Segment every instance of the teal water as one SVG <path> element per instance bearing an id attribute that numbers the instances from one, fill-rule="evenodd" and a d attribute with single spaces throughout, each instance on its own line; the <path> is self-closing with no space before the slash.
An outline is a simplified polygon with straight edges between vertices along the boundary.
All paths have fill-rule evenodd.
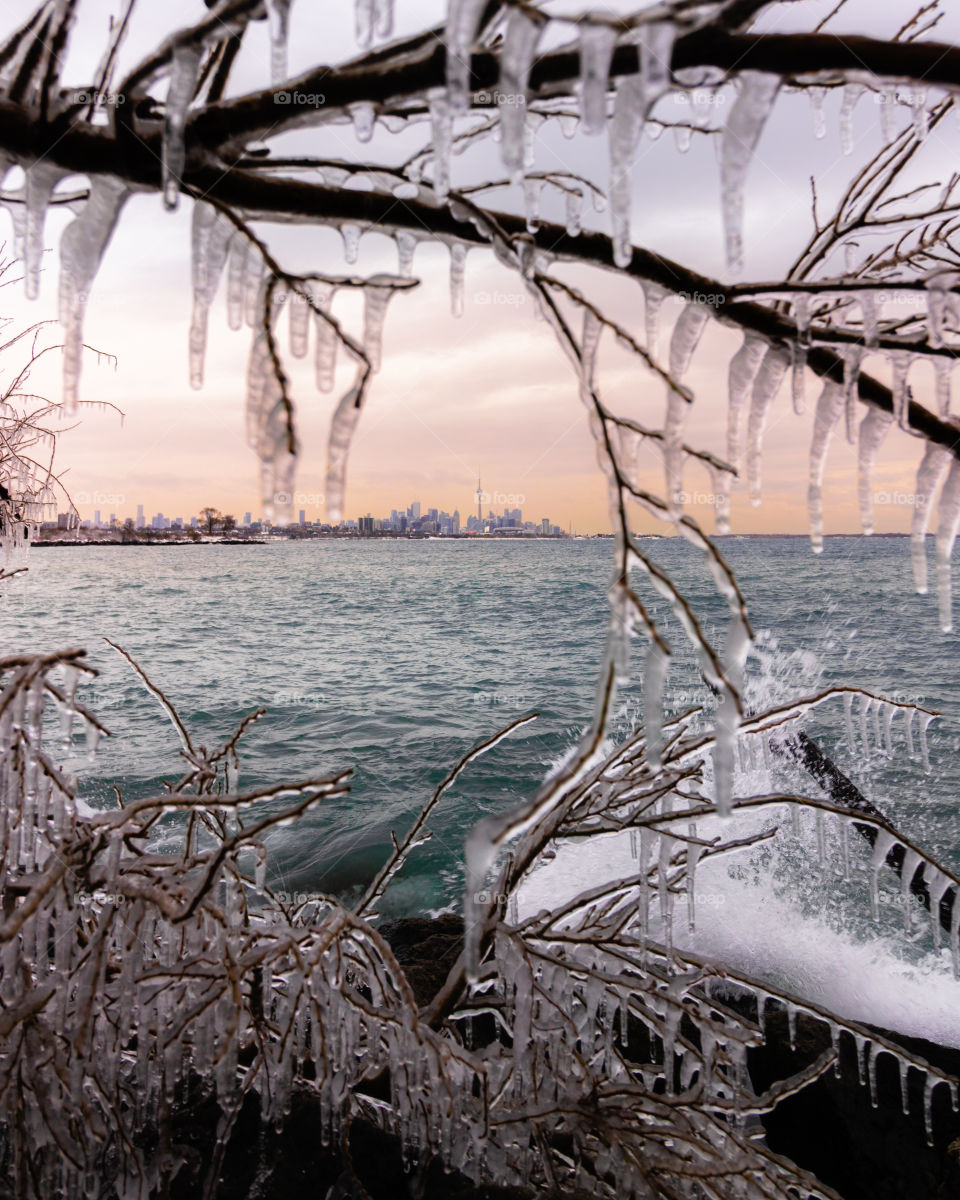
<path id="1" fill-rule="evenodd" d="M 463 835 L 476 819 L 528 797 L 589 721 L 602 652 L 612 542 L 592 540 L 516 542 L 285 542 L 260 546 L 34 549 L 28 574 L 5 583 L 0 603 L 0 653 L 85 646 L 100 675 L 81 694 L 113 733 L 81 776 L 81 793 L 93 804 L 107 804 L 115 783 L 129 800 L 148 794 L 178 775 L 178 740 L 156 704 L 102 637 L 121 643 L 174 701 L 196 741 L 211 745 L 227 737 L 244 715 L 262 704 L 268 711 L 243 742 L 241 784 L 245 786 L 354 768 L 351 794 L 275 833 L 270 845 L 272 883 L 289 891 L 334 891 L 349 895 L 370 878 L 388 851 L 391 829 L 401 834 L 432 790 L 465 751 L 519 714 L 536 710 L 540 717 L 469 768 L 431 822 L 433 840 L 416 854 L 393 890 L 392 906 L 399 911 L 431 911 L 458 902 Z M 934 599 L 911 595 L 906 539 L 831 538 L 818 559 L 803 538 L 741 539 L 721 543 L 742 584 L 759 637 L 748 668 L 755 705 L 845 681 L 938 709 L 945 715 L 931 728 L 929 773 L 897 743 L 894 755 L 855 759 L 842 742 L 838 709 L 819 718 L 818 735 L 868 795 L 933 851 L 960 866 L 959 810 L 953 775 L 960 711 L 957 636 L 939 633 Z M 708 632 L 721 637 L 726 613 L 695 552 L 677 539 L 642 543 L 688 592 Z M 675 652 L 667 688 L 671 709 L 709 700 L 690 651 L 662 601 L 652 596 L 649 607 L 668 630 Z M 639 709 L 639 688 L 630 687 L 619 698 L 615 732 L 626 733 Z"/>

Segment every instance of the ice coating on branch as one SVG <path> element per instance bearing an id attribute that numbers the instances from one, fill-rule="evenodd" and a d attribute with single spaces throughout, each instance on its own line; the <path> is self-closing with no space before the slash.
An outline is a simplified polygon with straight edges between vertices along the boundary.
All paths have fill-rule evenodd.
<path id="1" fill-rule="evenodd" d="M 161 167 L 164 203 L 168 210 L 174 210 L 178 205 L 180 184 L 186 163 L 184 139 L 188 107 L 193 97 L 197 85 L 201 55 L 200 47 L 194 45 L 179 45 L 172 51 L 169 87 L 166 99 L 161 152 Z"/>
<path id="2" fill-rule="evenodd" d="M 754 380 L 747 422 L 747 477 L 752 505 L 757 506 L 761 501 L 761 464 L 764 432 L 768 413 L 777 394 L 789 363 L 789 357 L 781 347 L 770 346 L 765 353 Z"/>
<path id="3" fill-rule="evenodd" d="M 452 136 L 453 116 L 446 88 L 432 89 L 428 94 L 428 104 L 431 124 L 433 156 L 433 186 L 436 199 L 443 200 L 448 195 L 450 187 L 450 164 L 452 149 Z"/>
<path id="4" fill-rule="evenodd" d="M 872 482 L 872 471 L 880 448 L 893 422 L 892 415 L 880 409 L 871 406 L 859 426 L 858 461 L 858 495 L 862 532 L 866 535 L 871 535 L 874 531 Z"/>
<path id="5" fill-rule="evenodd" d="M 267 0 L 268 21 L 270 40 L 270 64 L 272 84 L 276 85 L 286 79 L 288 72 L 287 56 L 288 50 L 289 16 L 291 0 Z"/>
<path id="6" fill-rule="evenodd" d="M 647 21 L 639 27 L 640 74 L 646 99 L 653 102 L 669 86 L 671 78 L 671 65 L 674 44 L 677 34 L 677 27 L 673 19 Z"/>
<path id="7" fill-rule="evenodd" d="M 730 270 L 741 271 L 743 263 L 743 190 L 747 172 L 780 85 L 780 76 L 763 72 L 745 71 L 740 74 L 740 93 L 733 106 L 723 132 L 720 153 L 720 168 L 727 261 Z"/>
<path id="8" fill-rule="evenodd" d="M 960 461 L 951 455 L 949 470 L 940 494 L 938 509 L 938 525 L 936 539 L 936 552 L 938 601 L 941 630 L 949 633 L 953 628 L 952 609 L 951 559 L 953 547 L 960 524 Z"/>
<path id="9" fill-rule="evenodd" d="M 465 268 L 468 247 L 464 243 L 455 242 L 450 245 L 450 302 L 452 315 L 456 317 L 462 316 L 464 307 Z"/>
<path id="10" fill-rule="evenodd" d="M 339 402 L 331 420 L 328 438 L 326 476 L 326 518 L 332 524 L 338 524 L 343 518 L 346 470 L 351 442 L 360 416 L 362 400 L 362 392 L 359 385 L 354 385 L 344 395 Z"/>
<path id="11" fill-rule="evenodd" d="M 372 371 L 379 371 L 381 364 L 382 342 L 382 332 L 387 306 L 396 289 L 391 285 L 391 277 L 374 275 L 364 287 L 364 348 L 370 361 Z"/>
<path id="12" fill-rule="evenodd" d="M 832 380 L 826 379 L 816 407 L 810 453 L 809 470 L 808 504 L 811 544 L 814 554 L 821 554 L 823 549 L 823 509 L 822 496 L 823 480 L 826 457 L 833 431 L 843 412 L 844 400 L 843 389 Z"/>
<path id="13" fill-rule="evenodd" d="M 80 213 L 64 230 L 59 247 L 60 259 L 58 318 L 64 329 L 63 372 L 63 406 L 66 414 L 76 412 L 83 347 L 83 319 L 88 296 L 101 261 L 129 192 L 124 185 L 110 176 L 93 175 L 90 180 L 89 197 Z"/>
<path id="14" fill-rule="evenodd" d="M 805 372 L 807 359 L 806 350 L 799 341 L 792 344 L 791 355 L 791 394 L 794 413 L 801 416 L 805 410 Z"/>
<path id="15" fill-rule="evenodd" d="M 226 260 L 234 225 L 213 206 L 196 200 L 192 216 L 192 241 L 191 264 L 193 292 L 193 306 L 189 336 L 190 382 L 192 388 L 201 389 L 203 382 L 209 313 Z"/>
<path id="16" fill-rule="evenodd" d="M 479 31 L 479 25 L 487 0 L 450 0 L 445 33 L 446 55 L 446 78 L 450 104 L 455 113 L 467 111 L 469 93 L 471 50 Z"/>
<path id="17" fill-rule="evenodd" d="M 864 290 L 859 295 L 864 341 L 867 348 L 875 348 L 878 338 L 878 319 L 877 298 L 873 290 Z"/>
<path id="18" fill-rule="evenodd" d="M 36 299 L 40 289 L 40 273 L 43 250 L 43 233 L 47 206 L 57 182 L 67 173 L 51 163 L 42 160 L 34 163 L 25 169 L 24 195 L 25 213 L 18 219 L 19 205 L 10 205 L 14 216 L 15 230 L 22 229 L 23 245 L 15 252 L 24 259 L 25 296 L 30 300 Z"/>
<path id="19" fill-rule="evenodd" d="M 854 146 L 853 115 L 856 105 L 865 89 L 861 84 L 850 83 L 844 86 L 840 112 L 840 135 L 841 147 L 843 154 L 848 156 L 852 153 Z"/>
<path id="20" fill-rule="evenodd" d="M 594 135 L 601 132 L 605 126 L 610 63 L 616 42 L 616 31 L 611 25 L 588 21 L 581 25 L 579 42 L 580 64 L 580 95 L 582 128 L 587 135 Z"/>
<path id="21" fill-rule="evenodd" d="M 583 321 L 581 343 L 581 369 L 582 383 L 585 389 L 584 400 L 589 402 L 589 393 L 594 389 L 596 370 L 596 360 L 599 343 L 603 328 L 602 323 L 593 309 L 585 307 L 583 313 Z"/>
<path id="22" fill-rule="evenodd" d="M 677 382 L 681 381 L 688 368 L 706 325 L 710 310 L 705 306 L 691 301 L 684 307 L 674 327 L 671 339 L 669 358 L 669 372 Z"/>
<path id="23" fill-rule="evenodd" d="M 525 165 L 525 152 L 524 137 L 526 122 L 528 81 L 537 45 L 545 22 L 539 16 L 535 18 L 522 8 L 513 6 L 508 14 L 500 58 L 499 92 L 503 101 L 499 106 L 499 119 L 501 135 L 501 152 L 504 165 L 514 180 L 519 180 Z"/>

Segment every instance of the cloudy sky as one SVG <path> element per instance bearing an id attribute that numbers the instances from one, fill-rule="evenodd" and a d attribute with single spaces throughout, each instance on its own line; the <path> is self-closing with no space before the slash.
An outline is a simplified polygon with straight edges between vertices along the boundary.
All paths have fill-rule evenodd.
<path id="1" fill-rule="evenodd" d="M 517 281 L 484 250 L 468 255 L 464 316 L 450 315 L 447 250 L 425 241 L 414 262 L 419 288 L 393 301 L 386 320 L 383 361 L 355 440 L 348 475 L 346 515 L 381 514 L 414 500 L 465 514 L 472 509 L 478 469 L 485 489 L 518 502 L 528 519 L 549 518 L 587 533 L 608 528 L 605 497 L 583 408 L 566 361 Z M 141 502 L 148 512 L 188 516 L 208 503 L 237 514 L 260 511 L 257 465 L 245 442 L 243 415 L 249 331 L 229 332 L 222 291 L 212 312 L 205 387 L 194 392 L 188 379 L 187 338 L 190 315 L 190 203 L 168 214 L 157 196 L 135 196 L 128 204 L 95 283 L 86 318 L 86 342 L 117 356 L 117 367 L 86 357 L 80 397 L 118 405 L 126 417 L 90 408 L 62 442 L 59 459 L 85 518 L 96 508 L 126 517 Z M 815 175 L 824 214 L 848 180 L 880 148 L 880 106 L 867 94 L 855 109 L 853 151 L 844 156 L 838 135 L 840 94 L 826 100 L 827 136 L 816 139 L 808 101 L 801 95 L 781 94 L 753 164 L 747 189 L 745 281 L 777 278 L 811 236 L 810 177 Z M 633 239 L 714 278 L 729 279 L 723 258 L 715 137 L 698 136 L 684 154 L 670 133 L 643 141 L 633 171 Z M 815 385 L 810 377 L 807 415 L 794 417 L 786 382 L 768 424 L 763 505 L 753 509 L 742 492 L 734 496 L 735 532 L 800 532 L 806 529 L 806 473 Z M 296 507 L 321 518 L 326 428 L 334 403 L 350 381 L 350 365 L 342 365 L 331 394 L 316 391 L 309 360 L 289 360 L 303 449 Z M 689 439 L 722 455 L 726 412 L 726 368 L 740 339 L 711 322 L 686 379 L 697 395 Z M 321 6 L 294 0 L 290 71 L 355 54 L 350 3 Z M 614 346 L 604 346 L 600 386 L 615 409 L 654 426 L 662 421 L 663 389 L 639 364 Z M 292 135 L 281 146 L 336 157 L 377 157 L 398 163 L 430 137 L 423 124 L 397 138 L 379 127 L 371 144 L 360 147 L 349 125 L 333 125 Z M 893 431 L 881 451 L 876 476 L 878 530 L 906 530 L 918 443 Z M 340 273 L 346 270 L 339 234 L 329 229 L 263 228 L 286 267 Z M 566 138 L 549 128 L 537 138 L 536 169 L 574 170 L 606 184 L 607 136 Z M 143 5 L 124 48 L 120 74 L 167 33 L 203 14 L 201 0 L 168 0 L 162 5 Z M 855 450 L 840 436 L 831 451 L 826 476 L 826 531 L 856 530 Z M 56 316 L 56 248 L 67 214 L 53 212 L 47 221 L 45 270 L 40 300 L 28 304 L 18 286 L 4 289 L 2 312 L 19 324 Z M 643 303 L 636 283 L 568 267 L 564 277 L 579 284 L 642 340 Z M 66 65 L 65 82 L 81 86 L 89 81 L 115 1 L 86 0 Z M 851 0 L 834 26 L 837 31 L 891 35 L 913 11 L 899 0 Z M 952 119 L 931 135 L 915 179 L 926 183 L 948 178 L 960 140 L 960 122 Z M 268 83 L 266 29 L 252 29 L 236 69 L 235 93 Z M 771 10 L 764 22 L 770 29 L 810 28 L 833 4 L 801 0 Z M 453 161 L 454 185 L 503 173 L 492 144 Z M 391 239 L 373 232 L 362 240 L 357 272 L 393 271 L 397 259 Z M 397 0 L 397 33 L 410 32 L 440 20 L 443 4 Z M 690 471 L 691 512 L 712 528 L 707 477 Z M 59 394 L 59 367 L 50 358 L 31 381 L 37 391 Z M 356 332 L 362 323 L 358 296 L 340 295 L 335 312 Z M 932 371 L 919 364 L 910 376 L 918 400 L 932 404 Z M 11 27 L 33 8 L 26 0 L 11 0 L 0 15 L 0 27 Z M 960 33 L 960 13 L 945 20 L 937 37 L 949 41 Z M 665 304 L 661 351 L 682 304 Z M 713 120 L 721 123 L 730 92 L 719 93 Z M 888 379 L 887 364 L 872 356 L 866 368 Z M 609 216 L 587 212 L 587 223 L 606 230 Z M 497 192 L 495 204 L 516 209 L 516 195 Z M 544 216 L 560 220 L 561 210 L 545 197 Z M 659 483 L 662 468 L 651 454 L 650 483 Z M 668 98 L 657 115 L 683 114 Z M 901 128 L 910 116 L 902 107 L 895 118 Z"/>

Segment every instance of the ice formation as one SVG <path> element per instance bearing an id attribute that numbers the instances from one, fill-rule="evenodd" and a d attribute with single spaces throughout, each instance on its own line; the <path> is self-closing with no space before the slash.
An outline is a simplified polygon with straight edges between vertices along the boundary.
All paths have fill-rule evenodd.
<path id="1" fill-rule="evenodd" d="M 198 46 L 193 44 L 180 44 L 172 51 L 169 87 L 166 99 L 161 152 L 161 165 L 164 202 L 167 209 L 175 209 L 178 203 L 181 182 L 186 163 L 186 153 L 184 141 L 188 108 L 196 89 L 202 52 Z"/>
<path id="2" fill-rule="evenodd" d="M 197 200 L 194 205 L 192 221 L 192 251 L 191 260 L 193 295 L 193 308 L 189 336 L 190 384 L 195 389 L 201 388 L 203 383 L 209 312 L 227 259 L 234 227 L 214 206 Z"/>
<path id="3" fill-rule="evenodd" d="M 527 94 L 529 78 L 537 45 L 543 30 L 543 21 L 539 14 L 535 17 L 523 8 L 513 6 L 509 11 L 500 58 L 499 92 L 501 99 L 499 110 L 501 137 L 501 153 L 504 165 L 513 179 L 519 180 L 526 164 L 525 131 L 527 120 Z"/>
<path id="4" fill-rule="evenodd" d="M 345 491 L 346 470 L 351 442 L 359 420 L 363 398 L 361 385 L 355 384 L 342 396 L 332 417 L 328 436 L 325 502 L 327 522 L 337 524 L 343 517 L 343 506 Z"/>
<path id="5" fill-rule="evenodd" d="M 843 412 L 844 396 L 842 387 L 830 379 L 826 379 L 816 407 L 810 453 L 808 496 L 808 509 L 811 544 L 814 554 L 823 553 L 823 502 L 822 493 L 825 462 L 833 432 Z"/>
<path id="6" fill-rule="evenodd" d="M 609 85 L 609 72 L 613 51 L 616 44 L 616 32 L 613 26 L 604 23 L 588 21 L 582 25 L 580 33 L 580 60 L 581 66 L 580 83 L 581 121 L 584 132 L 589 135 L 599 134 L 605 128 L 607 117 L 607 93 Z"/>
<path id="7" fill-rule="evenodd" d="M 914 502 L 911 523 L 911 556 L 916 591 L 920 594 L 927 593 L 927 572 L 926 539 L 935 499 L 951 465 L 952 456 L 949 450 L 932 442 L 928 442 L 925 447 L 923 457 L 917 471 L 914 492 Z"/>
<path id="8" fill-rule="evenodd" d="M 858 496 L 862 531 L 866 536 L 874 533 L 872 470 L 881 446 L 892 424 L 892 415 L 878 408 L 870 407 L 859 428 L 858 457 Z"/>
<path id="9" fill-rule="evenodd" d="M 272 84 L 277 85 L 287 78 L 288 70 L 287 62 L 289 27 L 289 16 L 291 0 L 267 0 L 267 5 L 270 39 L 270 67 Z"/>
<path id="10" fill-rule="evenodd" d="M 706 325 L 711 310 L 704 305 L 692 301 L 684 307 L 676 323 L 672 334 L 669 357 L 669 368 L 671 376 L 677 381 L 681 381 L 688 368 Z"/>
<path id="11" fill-rule="evenodd" d="M 763 440 L 767 417 L 789 364 L 789 356 L 781 347 L 772 345 L 765 352 L 754 381 L 747 421 L 747 479 L 752 505 L 759 505 L 761 501 L 761 468 Z"/>
<path id="12" fill-rule="evenodd" d="M 87 300 L 103 255 L 110 240 L 122 207 L 129 193 L 126 186 L 108 176 L 91 176 L 89 197 L 80 213 L 64 230 L 60 243 L 60 269 L 58 314 L 64 333 L 62 402 L 66 413 L 76 412 L 83 349 L 83 321 Z"/>
<path id="13" fill-rule="evenodd" d="M 960 522 L 960 461 L 953 457 L 940 494 L 938 508 L 938 522 L 936 538 L 936 556 L 938 601 L 941 629 L 949 633 L 953 628 L 952 610 L 951 557 Z"/>
<path id="14" fill-rule="evenodd" d="M 485 0 L 452 0 L 449 6 L 445 33 L 447 85 L 451 108 L 457 113 L 465 111 L 468 102 L 471 50 L 479 31 L 479 25 L 485 6 Z"/>
<path id="15" fill-rule="evenodd" d="M 740 93 L 732 108 L 722 136 L 720 168 L 723 211 L 728 265 L 732 271 L 741 271 L 743 264 L 743 188 L 749 166 L 779 89 L 780 76 L 754 71 L 745 71 L 740 74 Z"/>

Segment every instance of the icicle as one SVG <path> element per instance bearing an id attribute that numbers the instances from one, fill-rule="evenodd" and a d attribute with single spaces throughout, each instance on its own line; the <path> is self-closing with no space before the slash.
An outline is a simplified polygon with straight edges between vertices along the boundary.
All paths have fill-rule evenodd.
<path id="1" fill-rule="evenodd" d="M 345 262 L 351 265 L 357 263 L 361 231 L 360 226 L 353 223 L 344 223 L 340 228 L 344 251 Z"/>
<path id="2" fill-rule="evenodd" d="M 932 1105 L 933 1091 L 938 1080 L 928 1073 L 925 1078 L 924 1084 L 923 1107 L 924 1123 L 927 1143 L 930 1147 L 934 1145 L 932 1113 Z"/>
<path id="3" fill-rule="evenodd" d="M 192 217 L 192 257 L 193 308 L 189 337 L 190 371 L 190 385 L 195 389 L 202 388 L 209 313 L 225 262 L 233 229 L 233 225 L 211 205 L 196 200 Z"/>
<path id="4" fill-rule="evenodd" d="M 858 460 L 858 494 L 862 532 L 866 535 L 871 535 L 874 531 L 872 484 L 872 472 L 880 447 L 892 424 L 892 416 L 882 410 L 871 407 L 861 423 L 859 429 Z"/>
<path id="5" fill-rule="evenodd" d="M 467 246 L 460 242 L 453 242 L 450 247 L 450 303 L 452 316 L 462 317 L 464 306 L 465 265 L 467 253 Z"/>
<path id="6" fill-rule="evenodd" d="M 659 333 L 659 320 L 662 304 L 669 292 L 653 282 L 643 281 L 641 286 L 644 294 L 644 312 L 646 347 L 652 357 L 656 358 L 658 353 Z"/>
<path id="7" fill-rule="evenodd" d="M 332 418 L 328 438 L 326 484 L 326 513 L 328 522 L 335 524 L 343 519 L 346 468 L 351 441 L 359 419 L 362 395 L 359 386 L 354 386 L 342 397 Z"/>
<path id="8" fill-rule="evenodd" d="M 428 103 L 431 123 L 433 158 L 433 189 L 437 200 L 445 200 L 450 191 L 450 164 L 452 149 L 453 116 L 446 88 L 432 89 L 428 94 Z"/>
<path id="9" fill-rule="evenodd" d="M 859 399 L 859 392 L 858 387 L 862 349 L 858 346 L 850 346 L 843 351 L 844 367 L 844 400 L 846 435 L 848 443 L 852 445 L 856 442 L 857 436 L 856 416 Z"/>
<path id="10" fill-rule="evenodd" d="M 93 175 L 91 179 L 89 198 L 78 216 L 67 227 L 61 236 L 58 318 L 65 331 L 63 357 L 63 406 L 66 413 L 71 414 L 76 411 L 83 350 L 83 319 L 88 296 L 101 261 L 129 192 L 123 184 L 109 176 Z"/>
<path id="11" fill-rule="evenodd" d="M 350 115 L 357 140 L 362 143 L 368 143 L 372 138 L 374 131 L 376 119 L 376 111 L 373 103 L 366 101 L 360 101 L 347 106 Z"/>
<path id="12" fill-rule="evenodd" d="M 485 7 L 486 0 L 450 0 L 445 33 L 446 55 L 446 79 L 450 105 L 455 113 L 467 111 L 470 88 L 470 70 L 471 50 L 477 36 L 479 24 Z"/>
<path id="13" fill-rule="evenodd" d="M 585 389 L 584 400 L 589 404 L 590 398 L 589 393 L 594 388 L 596 365 L 596 357 L 603 326 L 594 310 L 584 306 L 581 345 L 581 368 L 582 382 Z"/>
<path id="14" fill-rule="evenodd" d="M 761 501 L 761 463 L 763 439 L 767 415 L 775 399 L 789 362 L 788 356 L 781 348 L 771 345 L 765 353 L 754 382 L 747 425 L 748 444 L 747 457 L 747 472 L 752 504 L 757 507 Z"/>
<path id="15" fill-rule="evenodd" d="M 504 164 L 513 179 L 518 180 L 524 166 L 524 133 L 526 122 L 526 100 L 529 75 L 544 22 L 538 13 L 535 19 L 526 9 L 514 7 L 509 10 L 500 58 L 499 93 L 506 102 L 499 105 L 499 121 L 501 133 L 501 151 Z"/>
<path id="16" fill-rule="evenodd" d="M 541 180 L 533 176 L 525 176 L 523 180 L 523 191 L 526 226 L 528 233 L 535 233 L 538 227 L 540 218 L 540 197 L 543 184 Z"/>
<path id="17" fill-rule="evenodd" d="M 727 461 L 738 470 L 741 462 L 741 430 L 743 413 L 768 346 L 767 341 L 759 335 L 747 332 L 741 347 L 731 358 L 728 375 L 729 395 L 727 433 Z"/>
<path id="18" fill-rule="evenodd" d="M 646 22 L 639 28 L 640 48 L 640 73 L 644 94 L 647 100 L 652 104 L 668 88 L 671 78 L 671 64 L 674 44 L 677 34 L 677 26 L 673 19 L 668 19 Z"/>
<path id="19" fill-rule="evenodd" d="M 656 641 L 651 640 L 646 654 L 643 685 L 643 717 L 646 740 L 646 752 L 647 760 L 652 770 L 657 770 L 660 766 L 662 746 L 662 715 L 663 709 L 662 696 L 669 660 L 667 655 Z"/>
<path id="20" fill-rule="evenodd" d="M 239 330 L 243 322 L 244 308 L 244 297 L 247 268 L 248 242 L 245 236 L 238 232 L 233 235 L 230 245 L 227 284 L 227 301 L 228 325 L 231 330 Z"/>
<path id="21" fill-rule="evenodd" d="M 936 554 L 939 610 L 941 627 L 944 632 L 950 632 L 952 628 L 951 559 L 953 547 L 960 524 L 960 460 L 951 457 L 949 471 L 940 495 L 938 510 L 938 525 L 936 541 Z"/>
<path id="22" fill-rule="evenodd" d="M 894 836 L 885 830 L 878 829 L 872 852 L 870 870 L 870 888 L 871 914 L 874 921 L 879 920 L 879 872 L 885 864 L 889 853 L 896 844 Z"/>
<path id="23" fill-rule="evenodd" d="M 308 346 L 311 308 L 305 296 L 295 291 L 290 295 L 289 312 L 289 327 L 290 349 L 291 353 L 294 357 L 301 358 L 307 354 Z"/>
<path id="24" fill-rule="evenodd" d="M 364 348 L 370 361 L 372 372 L 379 371 L 381 363 L 382 333 L 387 306 L 395 291 L 393 287 L 384 285 L 383 280 L 389 281 L 390 276 L 373 276 L 364 288 Z"/>
<path id="25" fill-rule="evenodd" d="M 397 249 L 398 263 L 398 274 L 406 278 L 412 276 L 414 256 L 417 244 L 417 240 L 413 234 L 407 231 L 400 230 L 395 235 L 395 241 Z"/>
<path id="26" fill-rule="evenodd" d="M 56 184 L 65 172 L 51 163 L 39 160 L 25 169 L 24 196 L 26 212 L 20 226 L 24 231 L 24 243 L 18 252 L 24 259 L 25 296 L 29 300 L 35 300 L 39 294 L 41 261 L 43 254 L 43 234 L 46 209 Z M 15 216 L 19 206 L 14 206 Z"/>
<path id="27" fill-rule="evenodd" d="M 840 137 L 842 152 L 846 157 L 852 153 L 854 146 L 853 115 L 857 103 L 864 90 L 863 86 L 858 84 L 848 84 L 844 87 L 840 113 Z"/>
<path id="28" fill-rule="evenodd" d="M 393 32 L 394 20 L 394 0 L 375 0 L 375 33 L 380 38 L 390 38 Z"/>
<path id="29" fill-rule="evenodd" d="M 952 358 L 944 359 L 934 359 L 936 401 L 938 412 L 941 418 L 945 418 L 950 414 L 951 396 L 951 376 L 954 364 Z"/>
<path id="30" fill-rule="evenodd" d="M 861 319 L 865 346 L 869 349 L 876 348 L 878 337 L 878 316 L 876 295 L 873 291 L 866 289 L 859 293 L 859 302 L 861 310 Z"/>
<path id="31" fill-rule="evenodd" d="M 669 358 L 669 370 L 671 375 L 677 382 L 681 381 L 688 368 L 707 322 L 710 310 L 706 306 L 696 303 L 688 303 L 682 311 L 675 325 L 671 340 Z"/>
<path id="32" fill-rule="evenodd" d="M 332 323 L 319 313 L 315 313 L 316 344 L 315 355 L 315 371 L 316 385 L 321 392 L 328 392 L 333 388 L 338 341 L 338 335 Z M 314 288 L 314 299 L 322 312 L 328 312 L 332 301 L 333 293 L 331 288 Z"/>
<path id="33" fill-rule="evenodd" d="M 908 756 L 912 758 L 914 754 L 914 749 L 912 729 L 914 719 L 916 714 L 912 708 L 905 711 L 904 722 L 904 730 Z M 938 922 L 936 927 L 939 928 Z"/>
<path id="34" fill-rule="evenodd" d="M 894 350 L 892 354 L 893 372 L 893 401 L 894 415 L 900 428 L 909 432 L 909 413 L 910 393 L 907 382 L 912 359 L 910 354 Z"/>
<path id="35" fill-rule="evenodd" d="M 570 188 L 566 193 L 566 230 L 569 236 L 578 236 L 582 230 L 582 222 L 583 192 L 577 188 Z"/>
<path id="36" fill-rule="evenodd" d="M 834 428 L 843 411 L 843 389 L 832 380 L 826 379 L 816 408 L 810 454 L 808 498 L 811 543 L 814 554 L 823 553 L 823 515 L 822 490 L 825 460 Z"/>
<path id="37" fill-rule="evenodd" d="M 927 442 L 917 473 L 914 491 L 914 502 L 911 523 L 911 552 L 915 589 L 920 594 L 927 594 L 927 583 L 926 537 L 933 508 L 933 501 L 947 474 L 952 458 L 950 450 L 931 442 Z"/>
<path id="38" fill-rule="evenodd" d="M 165 103 L 165 114 L 161 150 L 161 168 L 165 208 L 172 210 L 178 206 L 180 184 L 186 163 L 186 155 L 184 141 L 187 111 L 196 89 L 201 57 L 200 47 L 193 45 L 180 45 L 172 51 L 169 87 Z"/>
<path id="39" fill-rule="evenodd" d="M 682 515 L 683 467 L 685 456 L 683 448 L 683 435 L 690 407 L 689 401 L 673 387 L 667 386 L 667 407 L 663 441 L 666 493 L 668 505 L 673 515 L 678 518 Z"/>
<path id="40" fill-rule="evenodd" d="M 741 89 L 722 134 L 720 164 L 723 212 L 728 266 L 733 271 L 741 271 L 743 264 L 743 188 L 750 163 L 774 102 L 780 83 L 780 76 L 756 71 L 745 71 L 740 74 Z"/>
<path id="41" fill-rule="evenodd" d="M 856 746 L 852 716 L 853 696 L 849 693 L 844 693 L 843 700 L 844 722 L 847 743 L 848 747 L 852 754 L 856 754 Z"/>
<path id="42" fill-rule="evenodd" d="M 900 1081 L 901 1104 L 902 1114 L 906 1116 L 910 1113 L 908 1083 L 910 1063 L 906 1060 L 898 1057 L 898 1061 Z"/>
<path id="43" fill-rule="evenodd" d="M 868 722 L 869 714 L 873 705 L 873 700 L 868 697 L 862 697 L 859 716 L 862 745 L 862 749 L 864 758 L 868 758 L 870 753 L 870 744 Z"/>
<path id="44" fill-rule="evenodd" d="M 927 729 L 934 718 L 932 713 L 921 713 L 919 721 L 919 738 L 922 764 L 925 772 L 929 773 L 930 769 L 930 765 L 927 738 Z"/>
<path id="45" fill-rule="evenodd" d="M 827 89 L 819 86 L 814 86 L 807 89 L 810 104 L 813 116 L 814 131 L 816 139 L 823 139 L 826 133 L 825 102 Z"/>
<path id="46" fill-rule="evenodd" d="M 270 56 L 271 78 L 274 87 L 286 79 L 288 74 L 287 53 L 290 0 L 267 0 L 268 20 L 270 36 Z"/>
<path id="47" fill-rule="evenodd" d="M 581 114 L 582 128 L 587 135 L 599 134 L 606 125 L 606 101 L 609 84 L 609 70 L 616 39 L 616 31 L 612 25 L 587 21 L 581 25 L 579 44 L 580 60 Z"/>
<path id="48" fill-rule="evenodd" d="M 369 47 L 373 39 L 374 25 L 374 6 L 375 0 L 354 0 L 355 32 L 356 40 L 361 47 Z"/>
<path id="49" fill-rule="evenodd" d="M 926 139 L 929 128 L 929 114 L 926 102 L 926 93 L 925 89 L 913 88 L 911 107 L 914 136 L 921 142 Z"/>
<path id="50" fill-rule="evenodd" d="M 885 85 L 880 90 L 879 100 L 880 106 L 880 115 L 881 137 L 885 146 L 892 141 L 895 134 L 894 121 L 894 107 L 896 103 L 896 89 Z"/>
<path id="51" fill-rule="evenodd" d="M 641 79 L 635 76 L 622 79 L 618 84 L 609 132 L 611 217 L 614 264 L 621 268 L 628 266 L 633 254 L 630 230 L 630 170 L 640 135 L 647 102 Z"/>
<path id="52" fill-rule="evenodd" d="M 689 126 L 679 125 L 674 128 L 674 138 L 676 147 L 679 153 L 684 154 L 688 152 L 692 143 L 692 131 Z"/>

